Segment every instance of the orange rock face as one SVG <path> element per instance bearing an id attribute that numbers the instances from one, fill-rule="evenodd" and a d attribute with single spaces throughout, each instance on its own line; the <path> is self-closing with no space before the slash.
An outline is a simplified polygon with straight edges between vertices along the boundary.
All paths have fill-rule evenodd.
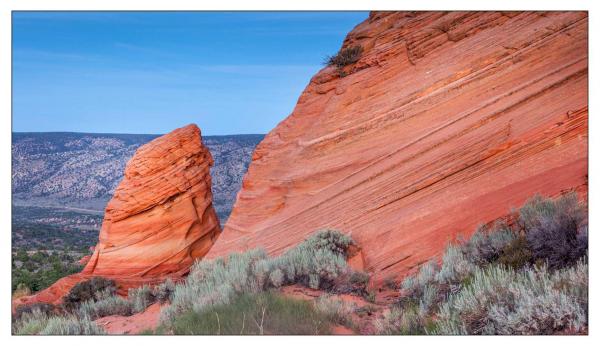
<path id="1" fill-rule="evenodd" d="M 96 249 L 81 273 L 62 279 L 46 290 L 24 300 L 57 303 L 68 290 L 78 282 L 90 277 L 99 276 L 113 279 L 119 284 L 121 293 L 125 293 L 128 288 L 147 283 L 157 283 L 168 277 L 177 279 L 186 274 L 195 259 L 204 256 L 221 232 L 217 216 L 212 206 L 210 166 L 214 163 L 210 153 L 202 143 L 197 125 L 188 125 L 156 139 L 139 148 L 127 165 L 124 177 L 107 206 Z"/>
<path id="2" fill-rule="evenodd" d="M 163 278 L 167 276 L 182 276 L 197 257 L 201 257 L 207 252 L 220 232 L 219 222 L 212 205 L 210 166 L 214 163 L 210 153 L 202 144 L 198 127 L 193 124 L 176 130 L 141 147 L 127 165 L 124 178 L 107 206 L 98 244 L 83 273 L 90 275 L 125 278 Z"/>
<path id="3" fill-rule="evenodd" d="M 256 150 L 231 215 L 220 238 L 207 255 L 211 258 L 262 245 L 270 254 L 278 254 L 301 241 L 317 229 L 334 228 L 350 234 L 362 248 L 363 266 L 379 280 L 405 275 L 412 268 L 441 253 L 447 244 L 459 235 L 469 236 L 479 223 L 486 223 L 505 215 L 511 207 L 518 207 L 536 193 L 553 196 L 572 189 L 587 193 L 588 112 L 587 87 L 588 66 L 587 49 L 588 20 L 586 12 L 475 12 L 396 12 L 392 13 L 373 13 L 347 36 L 342 47 L 363 46 L 363 53 L 357 63 L 344 67 L 342 77 L 335 67 L 326 67 L 313 77 L 292 114 L 269 133 Z"/>

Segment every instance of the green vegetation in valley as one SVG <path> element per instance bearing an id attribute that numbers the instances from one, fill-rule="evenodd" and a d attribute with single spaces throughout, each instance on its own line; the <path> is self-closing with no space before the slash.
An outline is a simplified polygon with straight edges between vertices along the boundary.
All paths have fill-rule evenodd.
<path id="1" fill-rule="evenodd" d="M 18 206 L 12 205 L 12 245 L 13 251 L 24 250 L 30 251 L 37 250 L 71 250 L 80 249 L 86 251 L 91 246 L 95 245 L 98 239 L 98 231 L 102 221 L 102 214 L 81 213 L 65 209 L 48 207 Z"/>
<path id="2" fill-rule="evenodd" d="M 82 268 L 77 262 L 83 254 L 79 252 L 65 251 L 30 251 L 20 250 L 12 255 L 12 291 L 14 294 L 17 290 L 35 292 L 48 287 L 61 278 L 74 273 L 80 272 Z"/>

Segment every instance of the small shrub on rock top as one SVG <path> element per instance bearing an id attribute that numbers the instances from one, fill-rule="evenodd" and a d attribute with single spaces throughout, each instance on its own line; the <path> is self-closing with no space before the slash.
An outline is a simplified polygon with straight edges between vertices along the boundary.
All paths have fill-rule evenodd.
<path id="1" fill-rule="evenodd" d="M 360 46 L 355 46 L 342 49 L 335 55 L 326 58 L 326 65 L 331 66 L 335 66 L 339 68 L 352 64 L 358 61 L 364 49 Z"/>
<path id="2" fill-rule="evenodd" d="M 89 300 L 97 301 L 104 297 L 116 294 L 116 286 L 115 281 L 100 277 L 93 277 L 91 279 L 77 283 L 63 299 L 63 306 L 69 310 L 77 309 L 80 304 Z"/>

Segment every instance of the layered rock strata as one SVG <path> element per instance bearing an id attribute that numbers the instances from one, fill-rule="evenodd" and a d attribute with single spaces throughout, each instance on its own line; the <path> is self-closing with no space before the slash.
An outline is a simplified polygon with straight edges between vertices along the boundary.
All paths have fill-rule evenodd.
<path id="1" fill-rule="evenodd" d="M 210 153 L 202 142 L 199 128 L 195 125 L 188 125 L 156 139 L 140 147 L 126 166 L 125 175 L 107 206 L 97 245 L 82 272 L 62 279 L 49 288 L 32 297 L 25 298 L 23 302 L 36 301 L 58 303 L 64 294 L 78 282 L 94 276 L 100 276 L 116 280 L 121 293 L 125 293 L 128 288 L 160 282 L 167 278 L 178 279 L 187 273 L 194 260 L 205 255 L 221 232 L 219 221 L 212 204 L 210 167 L 214 163 Z"/>
<path id="2" fill-rule="evenodd" d="M 317 229 L 334 228 L 349 234 L 361 245 L 363 266 L 378 280 L 402 276 L 418 265 L 441 253 L 446 245 L 460 235 L 467 236 L 479 225 L 504 216 L 510 208 L 519 206 L 536 193 L 553 196 L 575 188 L 585 198 L 587 190 L 588 112 L 587 12 L 375 12 L 348 34 L 342 48 L 361 46 L 364 51 L 358 61 L 342 68 L 326 67 L 314 76 L 300 97 L 292 114 L 283 121 L 258 145 L 229 219 L 220 238 L 207 255 L 211 258 L 260 246 L 275 255 L 298 243 Z"/>

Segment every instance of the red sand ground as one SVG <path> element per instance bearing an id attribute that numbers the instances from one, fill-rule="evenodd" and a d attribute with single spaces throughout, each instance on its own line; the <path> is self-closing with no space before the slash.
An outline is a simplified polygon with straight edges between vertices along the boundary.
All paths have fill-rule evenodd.
<path id="1" fill-rule="evenodd" d="M 161 306 L 157 303 L 150 306 L 143 312 L 129 316 L 109 316 L 101 318 L 95 321 L 100 326 L 109 334 L 138 334 L 145 330 L 152 330 L 158 327 Z"/>

